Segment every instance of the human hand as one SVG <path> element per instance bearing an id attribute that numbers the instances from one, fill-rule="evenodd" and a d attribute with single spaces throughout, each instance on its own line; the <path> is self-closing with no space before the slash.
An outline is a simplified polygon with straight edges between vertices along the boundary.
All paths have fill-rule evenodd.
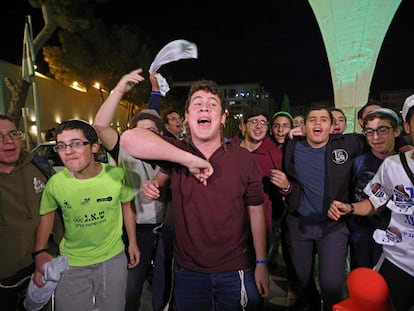
<path id="1" fill-rule="evenodd" d="M 154 180 L 147 180 L 142 184 L 141 191 L 142 194 L 145 198 L 155 200 L 159 198 L 160 194 L 159 186 L 158 181 Z"/>
<path id="2" fill-rule="evenodd" d="M 255 270 L 255 280 L 257 289 L 260 296 L 264 298 L 268 296 L 269 294 L 269 280 L 270 278 L 267 267 L 265 264 L 257 264 Z"/>
<path id="3" fill-rule="evenodd" d="M 348 204 L 344 203 L 339 201 L 333 200 L 331 204 L 327 214 L 330 219 L 338 221 L 341 216 L 346 215 L 348 214 L 350 209 L 348 208 Z"/>
<path id="4" fill-rule="evenodd" d="M 292 129 L 291 129 L 288 136 L 289 136 L 290 140 L 291 139 L 295 136 L 305 136 L 305 134 L 302 127 L 296 127 Z"/>
<path id="5" fill-rule="evenodd" d="M 130 243 L 128 246 L 129 260 L 129 264 L 128 262 L 127 268 L 130 269 L 135 267 L 139 264 L 140 260 L 140 251 L 136 243 Z"/>
<path id="6" fill-rule="evenodd" d="M 151 74 L 150 72 L 149 79 L 152 87 L 152 91 L 160 91 L 160 90 L 157 78 L 156 77 L 157 72 L 152 72 Z"/>
<path id="7" fill-rule="evenodd" d="M 53 259 L 53 256 L 47 252 L 43 252 L 38 254 L 35 258 L 35 271 L 32 278 L 33 278 L 33 282 L 39 287 L 43 287 L 45 284 L 42 278 L 44 274 L 44 270 L 43 268 L 45 263 Z"/>
<path id="8" fill-rule="evenodd" d="M 194 176 L 197 179 L 206 186 L 207 184 L 207 179 L 213 174 L 214 170 L 211 164 L 207 161 L 201 158 L 194 155 L 191 155 L 193 156 L 189 159 L 187 164 L 184 164 Z"/>
<path id="9" fill-rule="evenodd" d="M 124 94 L 129 91 L 137 84 L 141 82 L 146 79 L 141 75 L 142 71 L 142 67 L 138 69 L 134 70 L 129 73 L 124 75 L 120 80 L 116 86 L 112 91 L 111 93 L 116 92 L 120 92 L 118 93 Z"/>
<path id="10" fill-rule="evenodd" d="M 289 187 L 289 181 L 287 178 L 286 174 L 282 171 L 278 169 L 271 169 L 270 172 L 270 177 L 269 175 L 270 180 L 273 184 L 281 189 L 285 189 Z"/>

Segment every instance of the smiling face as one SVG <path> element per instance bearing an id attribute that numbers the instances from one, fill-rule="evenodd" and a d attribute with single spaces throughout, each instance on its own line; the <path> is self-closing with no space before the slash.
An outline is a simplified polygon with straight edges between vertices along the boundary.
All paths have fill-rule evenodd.
<path id="1" fill-rule="evenodd" d="M 19 157 L 22 141 L 21 143 L 20 137 L 14 137 L 9 133 L 15 133 L 17 130 L 15 124 L 11 121 L 7 119 L 0 119 L 0 133 L 3 138 L 0 142 L 0 171 L 3 172 L 8 173 L 14 168 Z"/>
<path id="2" fill-rule="evenodd" d="M 366 135 L 367 142 L 371 148 L 372 153 L 378 158 L 383 159 L 388 156 L 394 153 L 395 138 L 400 134 L 400 129 L 397 127 L 395 130 L 389 119 L 374 118 L 374 119 L 366 122 L 365 126 L 365 130 L 371 131 L 369 130 L 374 130 L 371 135 Z M 378 134 L 378 129 L 386 129 L 387 131 L 386 133 Z"/>
<path id="3" fill-rule="evenodd" d="M 327 109 L 323 108 L 319 109 L 312 110 L 307 114 L 304 126 L 307 141 L 310 146 L 314 148 L 318 148 L 322 147 L 327 144 L 332 124 L 331 115 Z"/>
<path id="4" fill-rule="evenodd" d="M 264 139 L 267 134 L 268 130 L 268 124 L 267 117 L 263 115 L 258 115 L 256 116 L 250 117 L 246 122 L 245 127 L 246 131 L 245 132 L 245 136 L 247 140 L 253 143 L 257 143 L 260 142 Z"/>
<path id="5" fill-rule="evenodd" d="M 220 97 L 205 90 L 198 90 L 192 94 L 187 105 L 187 110 L 185 116 L 185 118 L 189 125 L 192 139 L 196 144 L 196 142 L 217 140 L 221 142 L 221 126 L 225 124 L 226 116 L 222 108 Z"/>

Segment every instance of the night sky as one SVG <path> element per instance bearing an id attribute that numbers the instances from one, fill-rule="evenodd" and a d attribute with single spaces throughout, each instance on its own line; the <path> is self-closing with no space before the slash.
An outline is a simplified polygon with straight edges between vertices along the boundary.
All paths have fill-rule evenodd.
<path id="1" fill-rule="evenodd" d="M 221 84 L 246 83 L 262 83 L 272 94 L 276 101 L 280 102 L 284 94 L 288 95 L 292 104 L 302 104 L 307 101 L 332 99 L 332 87 L 329 67 L 320 31 L 316 19 L 308 2 L 304 0 L 274 1 L 252 1 L 248 0 L 235 2 L 232 8 L 223 7 L 225 1 L 196 2 L 192 1 L 148 2 L 140 9 L 134 8 L 141 3 L 130 0 L 112 0 L 97 11 L 97 17 L 115 24 L 137 24 L 152 37 L 158 50 L 171 41 L 177 39 L 185 39 L 198 45 L 198 59 L 179 61 L 167 66 L 175 81 L 192 80 L 202 78 L 212 79 Z M 381 49 L 371 86 L 371 95 L 377 98 L 380 90 L 414 88 L 414 0 L 403 0 L 392 22 Z M 17 64 L 21 62 L 22 37 L 25 15 L 32 14 L 28 5 L 23 5 L 21 0 L 16 0 L 15 4 L 0 13 L 0 32 L 3 42 L 0 52 L 0 58 Z M 35 34 L 41 29 L 34 29 Z"/>

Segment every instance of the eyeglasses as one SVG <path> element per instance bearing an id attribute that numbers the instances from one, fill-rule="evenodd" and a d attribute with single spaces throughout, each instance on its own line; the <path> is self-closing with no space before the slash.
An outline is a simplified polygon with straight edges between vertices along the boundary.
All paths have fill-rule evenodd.
<path id="1" fill-rule="evenodd" d="M 264 120 L 254 119 L 250 119 L 252 120 L 247 120 L 247 122 L 253 124 L 254 126 L 258 126 L 258 125 L 267 127 L 268 125 L 269 127 L 269 122 L 268 122 Z"/>
<path id="2" fill-rule="evenodd" d="M 61 143 L 57 143 L 53 148 L 55 152 L 62 152 L 66 150 L 66 147 L 70 147 L 72 149 L 80 149 L 84 147 L 85 145 L 92 144 L 92 142 L 87 141 L 73 140 L 71 143 L 67 144 Z"/>
<path id="3" fill-rule="evenodd" d="M 17 130 L 13 130 L 5 134 L 0 134 L 0 140 L 2 143 L 7 135 L 10 139 L 16 140 L 21 139 L 23 137 L 23 133 L 22 132 Z"/>
<path id="4" fill-rule="evenodd" d="M 392 128 L 393 127 L 385 126 L 381 126 L 376 129 L 368 128 L 363 131 L 363 134 L 366 136 L 370 136 L 374 135 L 374 131 L 375 133 L 376 131 L 377 135 L 385 135 L 389 133 Z"/>

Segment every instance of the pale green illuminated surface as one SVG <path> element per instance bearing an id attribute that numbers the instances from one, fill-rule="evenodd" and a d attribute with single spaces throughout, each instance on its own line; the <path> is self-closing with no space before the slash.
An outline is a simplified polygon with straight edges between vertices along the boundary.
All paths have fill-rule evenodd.
<path id="1" fill-rule="evenodd" d="M 402 0 L 308 0 L 315 15 L 321 31 L 327 54 L 330 67 L 334 94 L 335 106 L 339 108 L 361 107 L 368 101 L 370 85 L 380 49 L 389 26 Z M 352 125 L 348 123 L 349 128 Z"/>

